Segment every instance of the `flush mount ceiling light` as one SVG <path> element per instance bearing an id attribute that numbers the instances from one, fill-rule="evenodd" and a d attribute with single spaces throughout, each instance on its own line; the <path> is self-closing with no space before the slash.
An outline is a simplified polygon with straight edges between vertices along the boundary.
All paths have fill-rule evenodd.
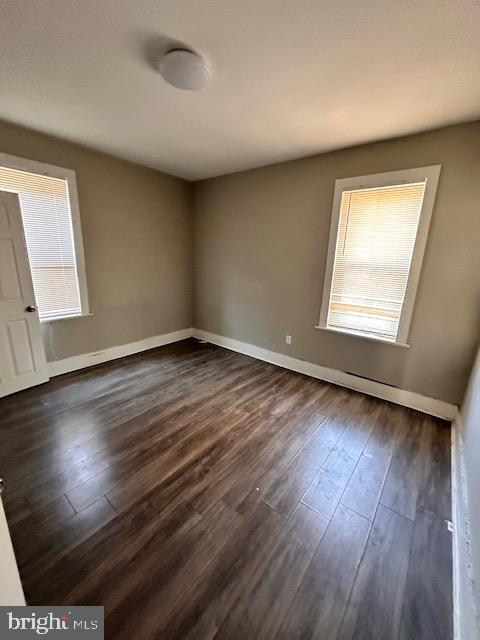
<path id="1" fill-rule="evenodd" d="M 158 69 L 164 80 L 173 86 L 185 90 L 198 90 L 206 86 L 211 76 L 211 72 L 205 60 L 199 54 L 187 49 L 176 48 L 169 51 L 161 58 L 158 65 Z"/>

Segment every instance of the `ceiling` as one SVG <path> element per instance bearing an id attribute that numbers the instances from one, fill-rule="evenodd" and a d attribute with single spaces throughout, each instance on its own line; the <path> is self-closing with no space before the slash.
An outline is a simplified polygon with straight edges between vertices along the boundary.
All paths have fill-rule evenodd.
<path id="1" fill-rule="evenodd" d="M 144 0 L 2 0 L 0 7 L 0 118 L 68 139 L 192 180 L 200 179 L 375 140 L 408 134 L 480 117 L 480 2 L 473 0 Z M 196 92 L 181 91 L 166 84 L 151 63 L 174 42 L 189 45 L 207 58 L 213 69 L 213 80 L 206 89 Z"/>

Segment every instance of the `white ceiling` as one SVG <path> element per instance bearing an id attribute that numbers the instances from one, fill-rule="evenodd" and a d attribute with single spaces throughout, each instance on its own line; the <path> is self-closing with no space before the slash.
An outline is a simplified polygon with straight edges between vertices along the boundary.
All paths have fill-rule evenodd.
<path id="1" fill-rule="evenodd" d="M 199 179 L 374 140 L 407 134 L 480 117 L 480 2 L 474 0 L 40 0 L 0 0 L 0 117 L 99 149 L 189 179 Z M 165 84 L 149 62 L 172 42 L 187 44 L 206 56 L 215 73 L 210 86 L 199 92 L 183 92 Z"/>

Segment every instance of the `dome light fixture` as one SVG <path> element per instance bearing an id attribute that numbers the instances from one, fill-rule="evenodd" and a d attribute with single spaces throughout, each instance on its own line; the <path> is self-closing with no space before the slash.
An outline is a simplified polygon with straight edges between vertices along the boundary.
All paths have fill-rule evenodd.
<path id="1" fill-rule="evenodd" d="M 163 55 L 158 64 L 158 70 L 166 82 L 177 88 L 184 90 L 198 90 L 204 88 L 209 82 L 211 75 L 211 71 L 204 58 L 195 52 L 187 49 L 179 48 L 174 48 Z"/>

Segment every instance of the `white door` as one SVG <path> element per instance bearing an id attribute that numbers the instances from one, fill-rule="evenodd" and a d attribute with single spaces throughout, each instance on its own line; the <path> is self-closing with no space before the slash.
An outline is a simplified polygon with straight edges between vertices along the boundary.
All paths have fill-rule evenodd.
<path id="1" fill-rule="evenodd" d="M 0 397 L 48 381 L 47 366 L 39 319 L 36 306 L 23 228 L 18 195 L 13 193 L 0 191 Z"/>

